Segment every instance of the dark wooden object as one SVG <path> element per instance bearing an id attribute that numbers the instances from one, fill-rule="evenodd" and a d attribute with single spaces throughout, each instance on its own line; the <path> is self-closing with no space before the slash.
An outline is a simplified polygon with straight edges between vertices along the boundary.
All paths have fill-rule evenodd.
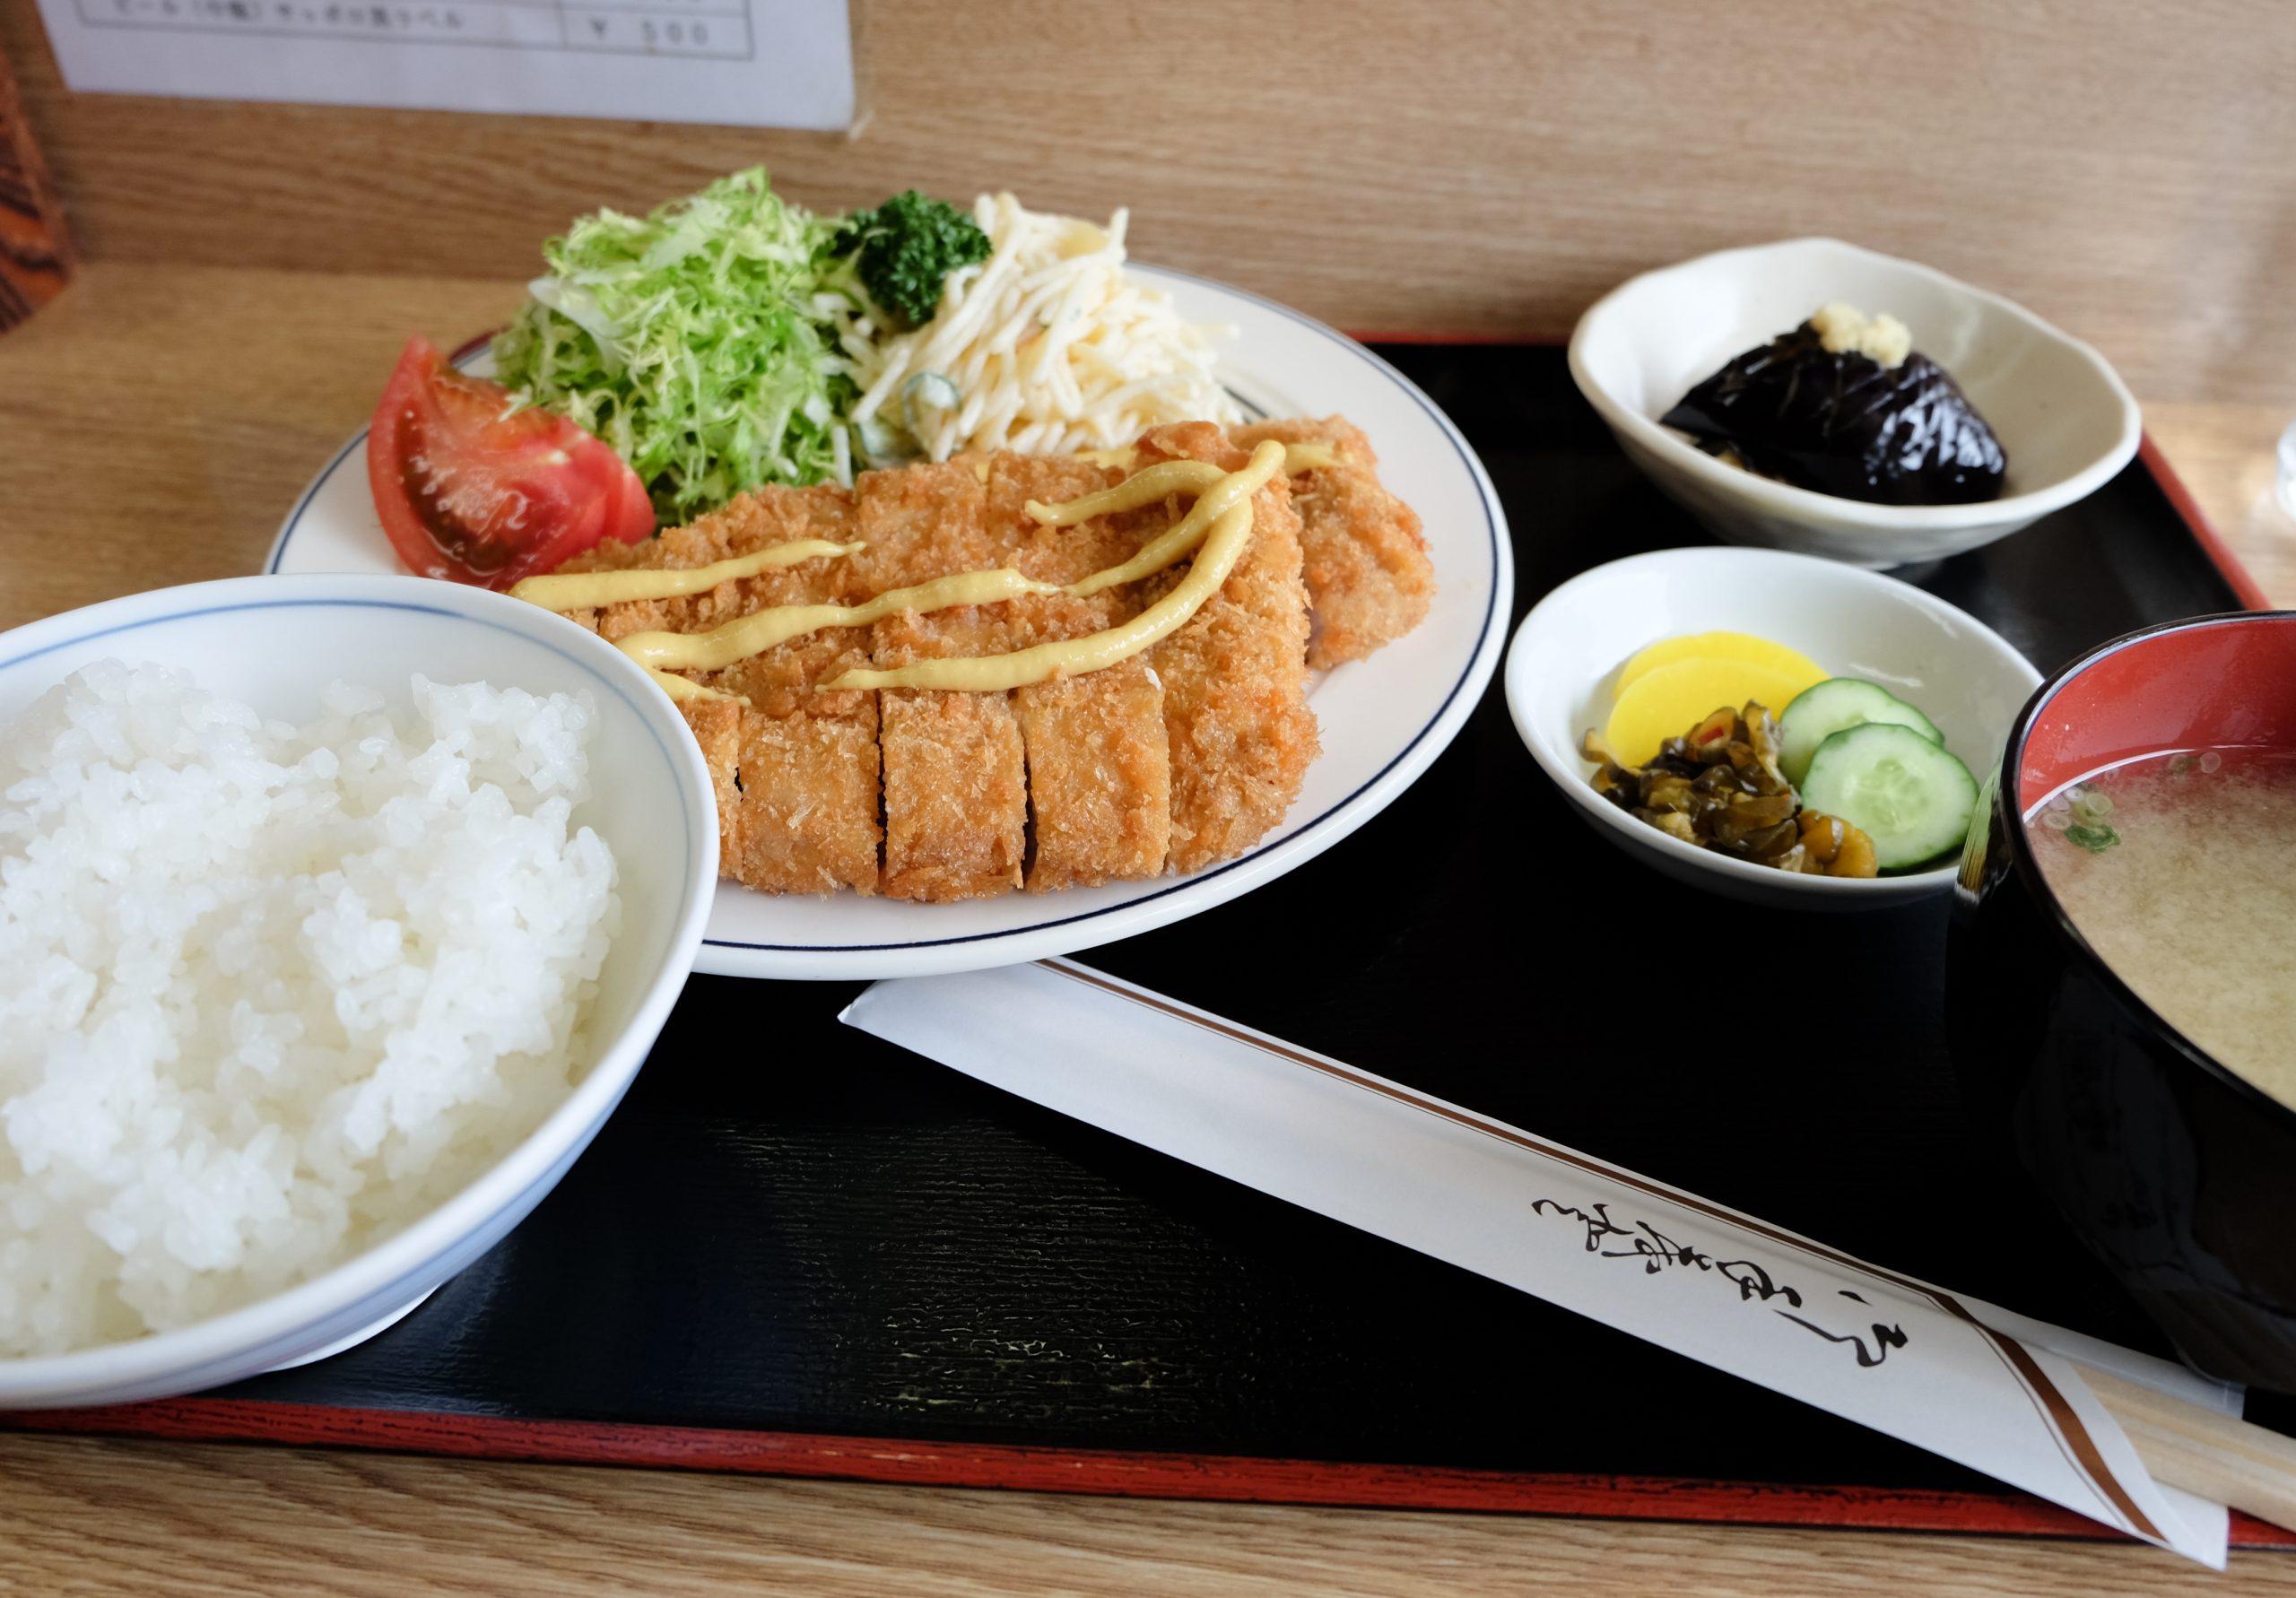
<path id="1" fill-rule="evenodd" d="M 65 222 L 61 204 L 35 142 L 5 53 L 0 51 L 0 333 L 20 323 L 63 288 L 77 262 Z"/>

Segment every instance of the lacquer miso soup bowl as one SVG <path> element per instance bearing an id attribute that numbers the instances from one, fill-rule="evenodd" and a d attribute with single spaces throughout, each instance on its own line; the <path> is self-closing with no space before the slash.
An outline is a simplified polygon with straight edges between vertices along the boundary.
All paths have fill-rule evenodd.
<path id="1" fill-rule="evenodd" d="M 2043 683 L 2015 720 L 1965 851 L 1950 938 L 1947 1016 L 1957 1068 L 1979 1122 L 2002 1131 L 2042 1194 L 2199 1370 L 2282 1392 L 2296 1391 L 2296 1031 L 2283 1025 L 2296 1002 L 2296 611 L 2211 617 L 2152 628 L 2099 647 Z"/>

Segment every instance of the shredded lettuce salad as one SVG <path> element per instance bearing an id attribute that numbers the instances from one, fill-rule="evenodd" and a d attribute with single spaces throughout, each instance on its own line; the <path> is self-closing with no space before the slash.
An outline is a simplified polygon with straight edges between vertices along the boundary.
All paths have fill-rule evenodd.
<path id="1" fill-rule="evenodd" d="M 761 168 L 732 175 L 641 220 L 606 210 L 581 219 L 543 248 L 549 273 L 530 285 L 530 302 L 493 343 L 499 378 L 525 403 L 561 413 L 611 445 L 647 484 L 664 525 L 675 525 L 761 484 L 851 481 L 851 449 L 845 418 L 857 395 L 847 343 L 870 310 L 848 261 L 831 252 L 839 224 L 782 201 Z"/>

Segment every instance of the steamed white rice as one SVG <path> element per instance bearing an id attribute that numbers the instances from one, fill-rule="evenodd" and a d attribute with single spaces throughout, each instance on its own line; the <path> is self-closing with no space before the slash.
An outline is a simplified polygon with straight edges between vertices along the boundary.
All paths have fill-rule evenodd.
<path id="1" fill-rule="evenodd" d="M 77 672 L 0 734 L 0 1356 L 57 1352 L 180 1325 L 239 1306 L 320 1272 L 415 1220 L 466 1185 L 540 1123 L 588 1063 L 582 1020 L 619 915 L 611 850 L 570 814 L 587 797 L 591 699 L 413 679 L 413 715 L 390 715 L 378 691 L 332 684 L 315 723 L 299 729 L 205 693 L 181 672 L 107 662 Z"/>

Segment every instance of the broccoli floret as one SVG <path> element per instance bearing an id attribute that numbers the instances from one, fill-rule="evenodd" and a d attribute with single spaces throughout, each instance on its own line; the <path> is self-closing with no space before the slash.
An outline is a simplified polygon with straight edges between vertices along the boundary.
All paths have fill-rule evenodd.
<path id="1" fill-rule="evenodd" d="M 987 260 L 993 251 L 989 239 L 971 219 L 945 203 L 910 190 L 848 219 L 831 248 L 838 256 L 856 252 L 857 274 L 876 304 L 908 328 L 930 321 L 936 312 L 945 278 L 954 270 Z"/>

